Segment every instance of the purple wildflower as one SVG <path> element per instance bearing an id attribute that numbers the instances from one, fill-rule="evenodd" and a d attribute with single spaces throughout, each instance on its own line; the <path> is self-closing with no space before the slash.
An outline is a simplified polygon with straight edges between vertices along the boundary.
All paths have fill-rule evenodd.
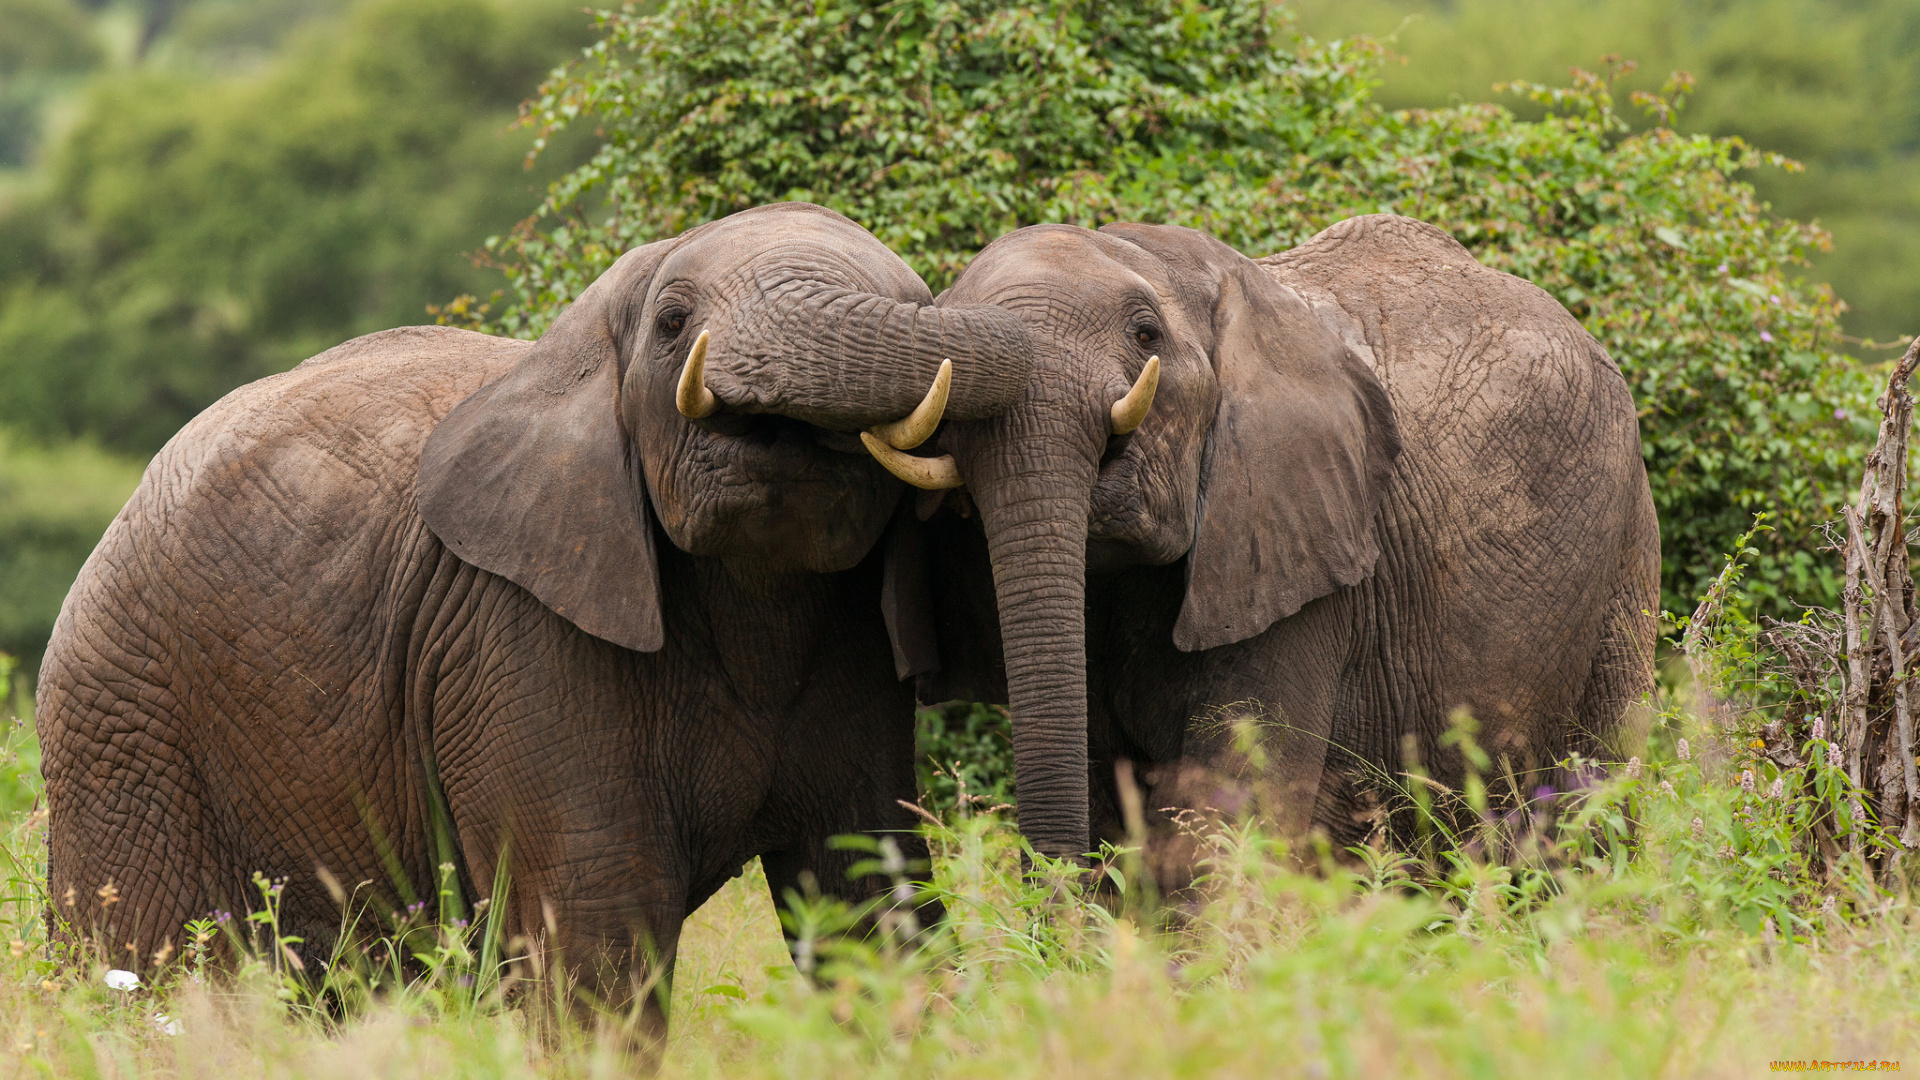
<path id="1" fill-rule="evenodd" d="M 1768 342 L 1770 343 L 1774 340 L 1769 331 L 1763 330 L 1759 334 L 1760 339 L 1764 342 Z"/>

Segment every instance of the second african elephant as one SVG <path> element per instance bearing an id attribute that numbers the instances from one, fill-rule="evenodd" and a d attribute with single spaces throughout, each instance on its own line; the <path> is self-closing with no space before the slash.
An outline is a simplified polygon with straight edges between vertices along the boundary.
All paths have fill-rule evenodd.
<path id="1" fill-rule="evenodd" d="M 921 680 L 923 700 L 972 696 L 1011 701 L 1020 827 L 1039 851 L 1069 857 L 1121 829 L 1114 761 L 1140 764 L 1148 808 L 1199 808 L 1212 794 L 1193 777 L 1228 766 L 1230 731 L 1208 720 L 1219 707 L 1248 702 L 1270 722 L 1263 749 L 1288 829 L 1317 826 L 1348 842 L 1367 830 L 1366 771 L 1399 772 L 1409 749 L 1449 781 L 1462 767 L 1438 740 L 1455 709 L 1468 708 L 1483 727 L 1481 741 L 1532 789 L 1569 750 L 1593 752 L 1649 683 L 1659 563 L 1657 529 L 1630 396 L 1615 364 L 1569 313 L 1538 287 L 1482 266 L 1446 233 L 1408 218 L 1372 215 L 1337 224 L 1298 248 L 1255 262 L 1205 234 L 1166 225 L 1030 226 L 989 245 L 936 303 L 956 309 L 994 304 L 1021 317 L 1036 349 L 1027 390 L 1006 414 L 949 424 L 922 457 L 869 445 L 899 475 L 927 489 L 920 509 L 936 513 L 935 491 L 964 483 L 972 521 L 940 512 L 939 585 L 925 599 L 942 670 Z M 996 603 L 1004 673 L 992 644 L 989 594 Z"/>

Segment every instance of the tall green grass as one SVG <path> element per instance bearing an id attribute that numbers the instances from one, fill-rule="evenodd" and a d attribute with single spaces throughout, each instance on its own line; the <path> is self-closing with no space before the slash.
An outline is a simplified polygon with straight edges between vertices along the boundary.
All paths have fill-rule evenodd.
<path id="1" fill-rule="evenodd" d="M 1784 769 L 1751 727 L 1769 718 L 1756 707 L 1719 708 L 1712 726 L 1695 718 L 1687 690 L 1662 690 L 1650 704 L 1651 730 L 1624 763 L 1585 763 L 1590 785 L 1575 792 L 1526 791 L 1474 745 L 1470 721 L 1451 735 L 1474 770 L 1456 787 L 1408 772 L 1394 779 L 1402 812 L 1425 824 L 1396 847 L 1381 836 L 1351 852 L 1283 842 L 1250 823 L 1190 824 L 1207 871 L 1191 891 L 1157 897 L 1134 850 L 1112 850 L 1095 886 L 1026 852 L 1006 818 L 979 799 L 951 800 L 924 825 L 935 855 L 918 887 L 943 901 L 949 917 L 913 947 L 899 918 L 866 939 L 837 934 L 858 914 L 817 898 L 790 895 L 777 910 L 757 869 L 735 881 L 690 918 L 670 990 L 672 1030 L 656 1064 L 665 1077 L 1482 1076 L 1751 1076 L 1784 1061 L 1920 1062 L 1920 927 L 1899 854 L 1876 824 L 1851 812 L 1855 800 L 1819 729 Z M 262 880 L 258 910 L 189 927 L 189 945 L 154 986 L 114 990 L 99 959 L 55 957 L 44 932 L 44 810 L 23 805 L 0 826 L 0 933 L 0 1076 L 613 1076 L 639 1069 L 618 1014 L 581 1024 L 556 1002 L 557 987 L 487 934 L 484 907 L 465 926 L 370 919 L 358 949 L 338 951 L 325 972 L 296 973 L 276 944 L 274 883 Z M 1724 618 L 1700 638 L 1718 650 L 1697 668 L 1717 679 L 1753 669 L 1738 640 L 1752 628 Z M 236 974 L 201 963 L 194 941 L 243 943 Z M 910 870 L 882 843 L 866 867 L 905 884 Z M 794 930 L 809 978 L 797 973 L 780 934 Z"/>

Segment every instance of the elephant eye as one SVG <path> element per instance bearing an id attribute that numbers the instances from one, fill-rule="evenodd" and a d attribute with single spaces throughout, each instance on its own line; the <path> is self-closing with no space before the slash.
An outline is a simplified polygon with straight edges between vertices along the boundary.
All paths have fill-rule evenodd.
<path id="1" fill-rule="evenodd" d="M 1159 337 L 1156 328 L 1149 326 L 1140 326 L 1135 328 L 1133 336 L 1138 343 L 1144 347 L 1152 345 Z"/>
<path id="2" fill-rule="evenodd" d="M 678 335 L 684 328 L 686 320 L 684 314 L 673 312 L 661 314 L 657 323 L 658 328 L 662 333 L 670 335 Z"/>

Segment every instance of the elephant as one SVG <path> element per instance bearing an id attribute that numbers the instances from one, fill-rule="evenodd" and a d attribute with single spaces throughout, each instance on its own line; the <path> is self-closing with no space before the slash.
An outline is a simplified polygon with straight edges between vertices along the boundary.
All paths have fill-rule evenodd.
<path id="1" fill-rule="evenodd" d="M 1092 841 L 1123 836 L 1126 798 L 1139 794 L 1158 842 L 1157 873 L 1189 881 L 1195 855 L 1167 815 L 1229 809 L 1251 768 L 1284 832 L 1353 844 L 1383 821 L 1380 781 L 1416 762 L 1444 782 L 1462 782 L 1462 748 L 1442 738 L 1462 708 L 1480 725 L 1479 742 L 1525 792 L 1571 782 L 1554 763 L 1600 752 L 1649 683 L 1660 565 L 1658 531 L 1629 391 L 1615 363 L 1564 307 L 1535 285 L 1485 267 L 1443 230 L 1402 216 L 1370 215 L 1335 224 L 1299 247 L 1256 261 L 1201 231 L 1157 224 L 1031 225 L 986 247 L 935 304 L 960 310 L 997 305 L 1024 320 L 1035 349 L 1027 390 L 1005 413 L 946 424 L 924 454 L 867 444 L 896 474 L 925 489 L 918 508 L 934 525 L 935 588 L 924 598 L 940 668 L 919 678 L 921 698 L 974 697 L 1011 702 L 1019 828 L 1041 854 L 1083 859 Z M 1123 759 L 1135 767 L 1132 794 L 1114 768 Z"/>
<path id="2" fill-rule="evenodd" d="M 908 859 L 927 855 L 902 800 L 914 800 L 912 690 L 888 616 L 891 581 L 919 582 L 917 522 L 898 508 L 906 488 L 864 453 L 854 431 L 876 431 L 910 447 L 945 416 L 975 418 L 1003 410 L 1024 386 L 1032 348 L 1018 319 L 996 308 L 937 307 L 920 277 L 856 223 L 818 206 L 783 204 L 748 210 L 624 253 L 532 343 L 444 327 L 401 328 L 356 339 L 225 396 L 164 447 L 84 568 L 61 612 L 38 686 L 54 921 L 136 970 L 177 946 L 185 920 L 261 904 L 251 873 L 282 881 L 280 925 L 322 958 L 342 916 L 328 883 L 364 883 L 387 903 L 433 895 L 448 863 L 464 896 L 496 905 L 490 916 L 609 1005 L 639 1005 L 653 1027 L 683 918 L 758 855 L 775 898 L 807 885 L 857 901 L 876 889 L 846 877 L 856 854 L 828 844 L 836 834 L 895 832 Z"/>

